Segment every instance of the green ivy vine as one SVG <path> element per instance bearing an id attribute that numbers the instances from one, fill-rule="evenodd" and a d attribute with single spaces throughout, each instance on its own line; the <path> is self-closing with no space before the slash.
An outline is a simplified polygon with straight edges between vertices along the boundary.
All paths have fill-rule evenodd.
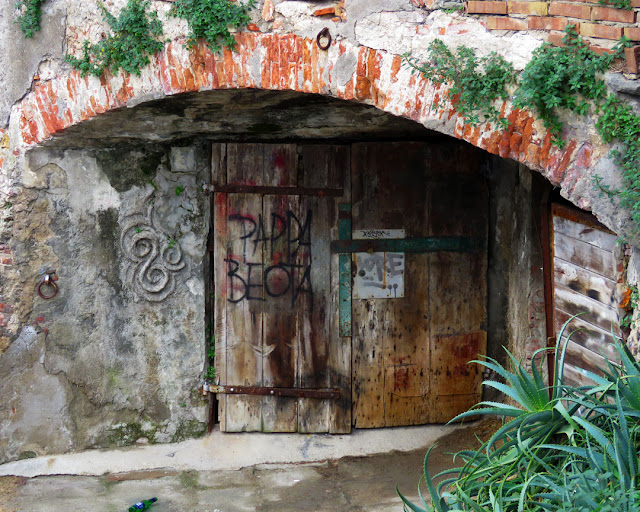
<path id="1" fill-rule="evenodd" d="M 633 9 L 630 3 L 630 0 L 598 0 L 598 3 L 602 5 L 609 5 L 615 8 L 629 10 Z"/>
<path id="2" fill-rule="evenodd" d="M 497 99 L 507 100 L 509 96 L 508 87 L 516 83 L 516 76 L 512 65 L 501 56 L 493 52 L 487 57 L 478 58 L 473 49 L 461 45 L 454 54 L 441 40 L 435 39 L 428 48 L 429 59 L 425 64 L 407 54 L 403 55 L 404 60 L 415 72 L 419 72 L 426 78 L 437 84 L 451 84 L 445 95 L 456 107 L 466 122 L 474 126 L 486 121 L 492 121 L 507 129 L 508 122 L 494 105 Z"/>
<path id="3" fill-rule="evenodd" d="M 85 40 L 82 49 L 83 54 L 80 59 L 68 54 L 65 58 L 73 67 L 79 70 L 82 76 L 89 74 L 99 77 L 106 69 L 110 69 L 114 73 L 121 69 L 134 74 L 139 75 L 142 68 L 150 63 L 150 56 L 158 52 L 163 48 L 163 44 L 159 39 L 163 33 L 162 25 L 155 11 L 148 12 L 149 0 L 128 0 L 127 4 L 121 11 L 117 18 L 107 10 L 103 3 L 98 0 L 98 5 L 105 20 L 111 28 L 112 33 L 105 39 L 97 43 L 93 44 Z"/>
<path id="4" fill-rule="evenodd" d="M 514 105 L 519 108 L 528 108 L 536 111 L 552 134 L 556 145 L 563 147 L 565 142 L 561 139 L 562 125 L 558 115 L 558 109 L 567 109 L 580 115 L 585 115 L 593 109 L 599 111 L 599 103 L 607 97 L 606 85 L 599 75 L 609 68 L 613 60 L 622 56 L 628 41 L 623 39 L 617 43 L 613 53 L 604 53 L 600 55 L 590 49 L 586 42 L 579 37 L 573 25 L 568 25 L 562 41 L 564 46 L 556 46 L 546 43 L 534 51 L 532 59 L 525 68 L 520 79 L 520 84 L 514 98 Z"/>
<path id="5" fill-rule="evenodd" d="M 629 105 L 607 91 L 606 85 L 601 76 L 616 58 L 620 58 L 629 42 L 625 37 L 617 43 L 613 53 L 596 54 L 577 34 L 573 25 L 566 27 L 562 46 L 556 47 L 547 43 L 538 48 L 519 78 L 511 65 L 494 54 L 479 59 L 472 48 L 459 47 L 454 54 L 438 39 L 429 46 L 427 62 L 421 63 L 410 55 L 404 55 L 404 62 L 435 83 L 446 83 L 450 86 L 446 96 L 455 106 L 466 122 L 473 125 L 483 120 L 493 121 L 506 129 L 509 121 L 500 116 L 494 101 L 507 98 L 511 85 L 516 85 L 513 95 L 514 106 L 533 110 L 551 133 L 556 146 L 563 147 L 565 142 L 562 138 L 562 123 L 559 116 L 559 109 L 569 110 L 580 115 L 592 113 L 597 116 L 596 128 L 605 143 L 619 142 L 619 147 L 612 151 L 612 156 L 621 168 L 623 186 L 618 190 L 614 190 L 604 184 L 599 176 L 595 177 L 596 187 L 613 199 L 618 196 L 621 206 L 630 212 L 636 230 L 640 234 L 640 118 Z"/>
<path id="6" fill-rule="evenodd" d="M 249 12 L 255 5 L 255 0 L 249 0 L 246 4 L 240 3 L 232 3 L 227 0 L 176 0 L 169 12 L 170 15 L 186 20 L 189 26 L 187 45 L 190 49 L 197 44 L 198 40 L 204 40 L 212 51 L 219 52 L 223 46 L 231 50 L 235 48 L 236 42 L 228 27 L 242 28 L 250 22 Z"/>
<path id="7" fill-rule="evenodd" d="M 36 32 L 40 30 L 40 24 L 42 16 L 41 7 L 45 0 L 18 0 L 15 6 L 20 13 L 16 20 L 26 38 L 31 38 Z"/>
<path id="8" fill-rule="evenodd" d="M 162 38 L 163 28 L 156 12 L 149 9 L 150 2 L 146 0 L 129 0 L 117 18 L 98 0 L 98 6 L 111 31 L 110 36 L 94 44 L 84 40 L 81 58 L 69 55 L 64 58 L 84 76 L 88 75 L 101 76 L 108 68 L 114 73 L 121 69 L 127 72 L 139 75 L 143 67 L 149 64 L 151 56 L 163 49 Z M 256 0 L 249 0 L 245 3 L 235 2 L 228 0 L 176 0 L 169 11 L 169 15 L 186 20 L 189 26 L 187 47 L 192 48 L 200 40 L 204 40 L 212 51 L 219 52 L 223 47 L 233 50 L 235 46 L 235 40 L 230 28 L 242 28 L 250 22 L 249 11 L 255 7 Z M 41 4 L 46 0 L 19 0 L 17 7 L 22 11 L 18 20 L 26 37 L 31 37 L 39 28 L 41 16 Z"/>

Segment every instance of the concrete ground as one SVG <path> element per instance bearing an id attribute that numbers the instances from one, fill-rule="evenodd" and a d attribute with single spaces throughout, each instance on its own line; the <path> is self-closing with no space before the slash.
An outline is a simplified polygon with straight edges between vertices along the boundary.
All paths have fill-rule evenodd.
<path id="1" fill-rule="evenodd" d="M 107 451 L 95 451 L 26 460 L 0 465 L 0 512 L 55 512 L 88 511 L 121 512 L 139 500 L 158 496 L 158 502 L 150 509 L 154 512 L 238 512 L 244 511 L 279 512 L 319 511 L 372 512 L 402 511 L 402 504 L 396 493 L 396 485 L 407 495 L 417 500 L 417 486 L 426 449 L 436 441 L 438 445 L 431 459 L 431 471 L 439 471 L 452 465 L 450 453 L 477 446 L 476 433 L 483 437 L 491 431 L 491 424 L 478 423 L 462 427 L 433 426 L 357 431 L 349 436 L 258 434 L 223 434 L 216 432 L 202 439 L 169 445 L 159 445 Z"/>

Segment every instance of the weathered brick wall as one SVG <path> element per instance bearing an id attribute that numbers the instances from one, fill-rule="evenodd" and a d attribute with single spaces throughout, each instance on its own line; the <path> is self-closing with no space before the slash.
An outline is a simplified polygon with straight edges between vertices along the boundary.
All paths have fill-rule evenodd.
<path id="1" fill-rule="evenodd" d="M 568 25 L 574 25 L 579 35 L 589 42 L 592 49 L 597 52 L 610 52 L 614 42 L 620 39 L 623 35 L 632 41 L 633 46 L 625 50 L 626 64 L 626 72 L 637 74 L 640 54 L 640 28 L 638 24 L 640 20 L 640 0 L 630 0 L 631 9 L 616 8 L 598 3 L 581 0 L 573 1 L 546 1 L 472 0 L 468 2 L 467 13 L 474 15 L 481 15 L 489 30 L 526 31 L 540 31 L 544 33 L 547 41 L 555 45 L 562 45 L 563 31 Z"/>

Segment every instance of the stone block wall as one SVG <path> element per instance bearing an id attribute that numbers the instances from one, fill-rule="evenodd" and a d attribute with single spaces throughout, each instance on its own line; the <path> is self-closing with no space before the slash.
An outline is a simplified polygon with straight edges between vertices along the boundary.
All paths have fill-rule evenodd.
<path id="1" fill-rule="evenodd" d="M 15 200 L 14 237 L 0 248 L 3 295 L 13 297 L 13 304 L 0 303 L 0 329 L 18 331 L 0 357 L 0 462 L 18 457 L 102 446 L 130 444 L 141 438 L 157 443 L 178 440 L 205 432 L 208 402 L 198 393 L 205 362 L 205 323 L 204 256 L 209 224 L 209 203 L 200 186 L 209 180 L 208 145 L 177 146 L 147 145 L 143 148 L 52 151 L 40 149 L 29 153 L 23 172 L 22 188 Z M 58 294 L 49 300 L 39 297 L 35 287 L 51 269 L 56 269 Z"/>

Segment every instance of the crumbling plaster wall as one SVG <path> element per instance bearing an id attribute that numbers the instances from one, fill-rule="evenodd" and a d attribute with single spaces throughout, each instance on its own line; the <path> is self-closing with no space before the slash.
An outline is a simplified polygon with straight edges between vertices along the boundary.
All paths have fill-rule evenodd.
<path id="1" fill-rule="evenodd" d="M 14 23 L 13 2 L 5 2 L 0 8 L 0 47 L 7 49 L 0 56 L 0 358 L 0 410 L 0 461 L 29 452 L 49 453 L 148 437 L 161 441 L 202 428 L 204 405 L 194 393 L 204 362 L 204 279 L 203 260 L 208 208 L 198 189 L 206 170 L 193 162 L 208 162 L 202 147 L 157 147 L 96 151 L 35 149 L 21 140 L 17 103 L 38 84 L 69 75 L 70 68 L 62 59 L 64 52 L 77 52 L 86 38 L 96 42 L 107 29 L 94 1 L 47 0 L 42 32 L 26 43 Z M 408 0 L 345 0 L 345 19 L 313 15 L 319 9 L 335 6 L 336 2 L 263 0 L 252 13 L 253 31 L 277 34 L 295 34 L 312 40 L 325 25 L 335 41 L 346 41 L 356 49 L 340 56 L 332 71 L 336 88 L 353 79 L 358 60 L 357 48 L 367 47 L 398 55 L 408 52 L 425 57 L 428 45 L 438 36 L 450 45 L 466 44 L 484 55 L 496 50 L 521 71 L 548 34 L 535 31 L 489 31 L 482 19 L 424 9 L 421 2 Z M 178 244 L 186 266 L 177 269 L 175 289 L 161 302 L 148 301 L 135 289 L 126 242 L 147 229 L 142 221 L 150 206 L 157 221 L 155 241 Z M 588 119 L 568 118 L 566 135 L 583 142 L 588 164 L 580 169 L 585 174 L 561 192 L 580 207 L 591 209 L 610 228 L 624 234 L 629 218 L 591 187 L 591 175 L 598 174 L 615 187 L 618 174 Z M 533 346 L 530 326 L 526 323 L 536 298 L 538 278 L 529 274 L 538 261 L 504 254 L 509 271 L 509 288 L 521 291 L 508 299 L 509 326 L 522 326 L 522 333 L 507 329 L 517 348 Z M 516 172 L 520 202 L 504 206 L 502 226 L 513 222 L 509 236 L 514 248 L 532 242 L 531 217 L 524 216 L 525 227 L 517 224 L 515 209 L 525 210 L 532 195 L 527 170 Z M 60 290 L 58 300 L 42 301 L 33 290 L 43 271 L 51 267 L 58 270 Z M 158 0 L 150 2 L 165 24 L 165 38 L 180 42 L 186 33 L 186 23 L 165 16 L 171 2 Z M 636 81 L 613 75 L 609 85 L 632 94 L 637 93 Z M 163 96 L 153 89 L 146 95 L 136 96 L 127 107 Z M 126 0 L 105 1 L 109 9 L 116 12 Z M 410 74 L 405 69 L 397 75 L 409 86 Z M 256 70 L 265 55 L 256 52 Z M 176 187 L 184 183 L 185 191 L 176 195 Z M 542 124 L 536 120 L 535 129 L 542 134 Z"/>
<path id="2" fill-rule="evenodd" d="M 16 314 L 28 321 L 19 326 L 19 335 L 0 359 L 0 460 L 31 453 L 41 454 L 93 446 L 130 443 L 142 437 L 160 443 L 204 432 L 207 406 L 197 391 L 205 359 L 203 334 L 205 330 L 203 262 L 208 231 L 208 200 L 200 188 L 209 176 L 208 153 L 205 147 L 150 147 L 142 149 L 31 151 L 26 159 L 14 222 L 13 257 L 22 264 L 4 275 L 3 292 L 19 297 Z M 59 293 L 52 300 L 44 300 L 33 291 L 42 271 L 57 269 Z"/>

